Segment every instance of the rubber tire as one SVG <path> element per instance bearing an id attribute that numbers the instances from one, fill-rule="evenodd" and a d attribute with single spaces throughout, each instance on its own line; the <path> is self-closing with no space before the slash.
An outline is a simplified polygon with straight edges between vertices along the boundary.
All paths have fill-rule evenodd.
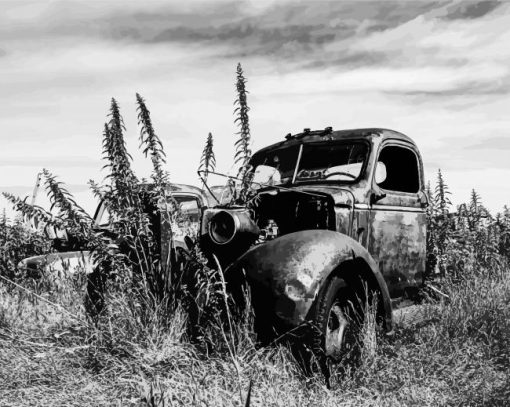
<path id="1" fill-rule="evenodd" d="M 330 313 L 331 309 L 339 298 L 342 310 L 345 318 L 349 319 L 347 308 L 348 301 L 352 301 L 355 297 L 355 292 L 352 286 L 350 288 L 343 279 L 334 275 L 319 292 L 313 311 L 310 316 L 309 320 L 311 324 L 308 341 L 309 346 L 315 357 L 329 387 L 330 369 L 331 363 L 338 363 L 343 357 L 335 358 L 326 355 L 326 336 Z M 351 341 L 355 340 L 357 333 L 356 327 L 350 324 L 344 337 L 344 344 L 346 339 Z"/>

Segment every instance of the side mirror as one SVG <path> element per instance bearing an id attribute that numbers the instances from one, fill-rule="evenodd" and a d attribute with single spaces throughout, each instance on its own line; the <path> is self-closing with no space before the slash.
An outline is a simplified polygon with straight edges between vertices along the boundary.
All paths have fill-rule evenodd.
<path id="1" fill-rule="evenodd" d="M 384 163 L 380 161 L 378 161 L 376 166 L 375 175 L 375 183 L 378 185 L 385 181 L 387 177 L 387 172 L 386 167 Z"/>

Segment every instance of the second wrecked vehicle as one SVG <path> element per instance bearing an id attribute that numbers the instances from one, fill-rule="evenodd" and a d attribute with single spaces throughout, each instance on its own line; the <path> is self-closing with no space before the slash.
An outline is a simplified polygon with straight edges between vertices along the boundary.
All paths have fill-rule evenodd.
<path id="1" fill-rule="evenodd" d="M 91 254 L 88 250 L 83 250 L 83 243 L 76 240 L 64 230 L 45 229 L 46 234 L 51 238 L 55 252 L 48 254 L 30 257 L 25 259 L 19 264 L 17 268 L 26 269 L 36 275 L 42 270 L 66 271 L 85 270 L 85 272 L 91 272 L 93 268 Z M 172 227 L 175 246 L 185 248 L 184 237 L 195 233 L 199 230 L 201 211 L 211 205 L 212 198 L 209 193 L 194 186 L 181 184 L 173 184 L 168 187 L 168 191 L 179 205 L 181 214 L 180 221 Z M 109 235 L 110 219 L 108 211 L 104 202 L 99 202 L 93 217 L 93 227 Z M 162 250 L 168 251 L 168 244 L 161 244 Z M 158 239 L 162 238 L 160 233 Z"/>
<path id="2" fill-rule="evenodd" d="M 272 338 L 302 326 L 313 326 L 308 330 L 311 347 L 329 359 L 338 360 L 345 351 L 353 313 L 362 309 L 352 304 L 369 301 L 376 295 L 378 317 L 388 331 L 392 329 L 392 308 L 407 299 L 413 299 L 422 283 L 425 270 L 426 224 L 425 209 L 428 203 L 424 188 L 423 164 L 417 146 L 409 137 L 395 131 L 378 128 L 334 131 L 327 128 L 316 132 L 306 129 L 302 133 L 286 136 L 285 140 L 258 151 L 251 158 L 253 196 L 244 206 L 218 206 L 204 211 L 201 224 L 201 243 L 203 251 L 221 265 L 232 291 L 245 281 L 251 289 L 256 328 L 263 338 Z"/>

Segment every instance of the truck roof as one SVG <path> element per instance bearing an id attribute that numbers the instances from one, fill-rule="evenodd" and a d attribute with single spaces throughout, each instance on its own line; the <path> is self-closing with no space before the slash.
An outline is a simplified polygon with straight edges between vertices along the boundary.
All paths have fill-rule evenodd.
<path id="1" fill-rule="evenodd" d="M 388 139 L 392 139 L 406 142 L 414 146 L 416 146 L 415 142 L 409 137 L 404 134 L 394 130 L 381 128 L 366 128 L 339 130 L 334 130 L 330 127 L 320 130 L 316 130 L 304 129 L 304 131 L 293 135 L 289 133 L 285 136 L 285 140 L 273 144 L 262 149 L 257 152 L 262 152 L 276 148 L 285 146 L 289 146 L 299 144 L 303 142 L 317 142 L 323 140 L 330 140 L 334 141 L 360 139 L 365 139 L 369 140 L 375 137 L 382 137 L 382 140 Z"/>

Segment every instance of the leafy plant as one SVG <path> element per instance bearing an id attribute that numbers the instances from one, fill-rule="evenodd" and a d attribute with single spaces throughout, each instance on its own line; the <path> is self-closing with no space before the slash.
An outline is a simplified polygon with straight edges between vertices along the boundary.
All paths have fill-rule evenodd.
<path id="1" fill-rule="evenodd" d="M 18 263 L 25 258 L 50 252 L 51 245 L 49 241 L 43 234 L 38 231 L 33 231 L 23 220 L 20 216 L 16 217 L 12 222 L 8 219 L 4 209 L 2 216 L 0 216 L 0 275 L 6 277 L 10 280 L 17 281 L 26 277 L 22 270 L 18 270 Z M 19 203 L 12 195 L 4 194 L 7 197 L 12 198 L 14 202 Z M 41 217 L 46 215 L 43 211 Z M 35 213 L 38 213 L 36 209 Z"/>
<path id="2" fill-rule="evenodd" d="M 210 172 L 214 172 L 216 165 L 216 160 L 215 155 L 213 149 L 213 138 L 212 133 L 209 133 L 202 154 L 198 170 L 201 172 L 204 183 L 206 183 L 208 176 Z"/>
<path id="3" fill-rule="evenodd" d="M 238 106 L 234 109 L 235 118 L 234 123 L 238 125 L 239 129 L 237 133 L 239 137 L 235 143 L 236 151 L 234 158 L 234 163 L 240 165 L 238 172 L 237 178 L 241 180 L 239 192 L 233 199 L 238 203 L 244 203 L 247 199 L 250 183 L 249 162 L 252 153 L 250 147 L 251 138 L 248 111 L 250 110 L 247 101 L 247 96 L 248 92 L 246 88 L 247 81 L 240 63 L 238 63 L 236 72 L 237 76 L 236 87 L 237 93 L 237 97 L 234 102 L 234 106 Z"/>
<path id="4" fill-rule="evenodd" d="M 437 182 L 435 190 L 434 203 L 434 209 L 435 211 L 434 216 L 437 222 L 433 226 L 436 238 L 437 256 L 437 263 L 441 274 L 444 275 L 446 271 L 446 260 L 447 246 L 450 235 L 450 224 L 449 209 L 451 206 L 451 202 L 449 196 L 450 194 L 449 189 L 439 168 L 437 178 Z"/>

